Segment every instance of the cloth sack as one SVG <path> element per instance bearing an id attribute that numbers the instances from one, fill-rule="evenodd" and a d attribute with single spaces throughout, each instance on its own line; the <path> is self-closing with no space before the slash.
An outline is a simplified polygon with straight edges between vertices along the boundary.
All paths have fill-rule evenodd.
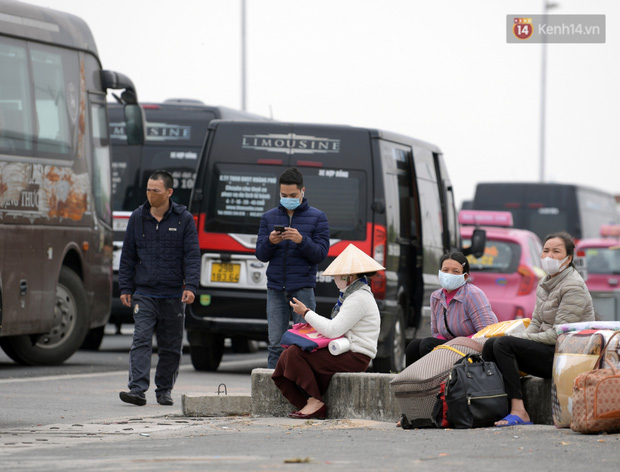
<path id="1" fill-rule="evenodd" d="M 485 361 L 477 354 L 471 354 L 456 362 L 448 378 L 446 388 L 447 420 L 454 428 L 471 428 L 492 426 L 494 422 L 500 420 L 509 413 L 509 404 L 504 385 L 503 377 L 496 363 Z"/>
<path id="2" fill-rule="evenodd" d="M 620 370 L 615 367 L 600 368 L 604 358 L 607 347 L 619 332 L 615 332 L 609 340 L 599 356 L 594 370 L 580 374 L 575 380 L 573 392 L 573 408 L 570 426 L 573 431 L 584 433 L 615 433 L 620 432 Z"/>
<path id="3" fill-rule="evenodd" d="M 298 323 L 284 333 L 281 339 L 281 344 L 285 349 L 292 345 L 297 345 L 303 350 L 313 352 L 319 349 L 328 347 L 329 343 L 334 339 L 338 339 L 343 338 L 328 338 L 317 332 L 315 328 L 308 323 Z"/>

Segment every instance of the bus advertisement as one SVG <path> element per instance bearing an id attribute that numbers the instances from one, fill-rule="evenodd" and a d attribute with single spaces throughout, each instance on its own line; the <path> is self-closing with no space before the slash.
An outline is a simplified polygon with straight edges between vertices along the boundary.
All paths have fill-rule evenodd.
<path id="1" fill-rule="evenodd" d="M 78 349 L 89 335 L 101 336 L 109 317 L 112 285 L 112 217 L 111 174 L 106 97 L 106 89 L 125 89 L 120 96 L 125 105 L 128 142 L 140 144 L 144 139 L 144 121 L 132 82 L 121 74 L 102 69 L 93 37 L 86 23 L 73 15 L 15 1 L 0 0 L 0 234 L 0 346 L 14 361 L 28 365 L 49 365 L 62 363 Z"/>

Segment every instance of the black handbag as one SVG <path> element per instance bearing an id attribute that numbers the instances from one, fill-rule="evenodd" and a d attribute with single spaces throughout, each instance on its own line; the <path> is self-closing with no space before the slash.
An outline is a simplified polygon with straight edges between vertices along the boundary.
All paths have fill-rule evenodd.
<path id="1" fill-rule="evenodd" d="M 455 363 L 447 381 L 445 394 L 447 409 L 447 420 L 454 428 L 471 428 L 492 426 L 494 422 L 500 420 L 509 413 L 509 404 L 501 373 L 495 363 L 484 361 L 479 354 L 470 354 Z"/>

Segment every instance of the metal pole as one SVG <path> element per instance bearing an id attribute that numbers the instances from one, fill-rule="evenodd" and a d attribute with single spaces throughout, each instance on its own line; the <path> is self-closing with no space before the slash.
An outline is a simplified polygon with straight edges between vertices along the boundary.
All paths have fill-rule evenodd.
<path id="1" fill-rule="evenodd" d="M 246 111 L 246 73 L 247 75 L 246 66 L 246 0 L 241 0 L 241 106 L 243 111 Z"/>
<path id="2" fill-rule="evenodd" d="M 543 40 L 542 47 L 541 80 L 540 116 L 540 132 L 539 155 L 539 179 L 541 183 L 544 183 L 546 179 L 545 172 L 545 148 L 546 126 L 546 52 L 547 48 L 546 39 Z M 546 8 L 547 4 L 545 0 L 545 7 L 544 14 L 546 14 Z"/>
<path id="3" fill-rule="evenodd" d="M 546 180 L 546 96 L 546 85 L 547 53 L 547 46 L 546 35 L 543 36 L 541 59 L 541 86 L 540 109 L 540 132 L 539 155 L 539 181 L 543 184 Z M 543 0 L 543 15 L 548 15 L 548 10 L 558 6 L 558 3 L 551 3 L 547 0 Z"/>

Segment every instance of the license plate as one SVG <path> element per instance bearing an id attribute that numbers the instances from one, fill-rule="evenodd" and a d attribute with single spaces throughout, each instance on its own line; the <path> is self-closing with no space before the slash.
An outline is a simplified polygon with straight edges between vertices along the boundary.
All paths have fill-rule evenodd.
<path id="1" fill-rule="evenodd" d="M 238 283 L 239 281 L 241 264 L 225 263 L 213 263 L 211 269 L 211 282 Z"/>

